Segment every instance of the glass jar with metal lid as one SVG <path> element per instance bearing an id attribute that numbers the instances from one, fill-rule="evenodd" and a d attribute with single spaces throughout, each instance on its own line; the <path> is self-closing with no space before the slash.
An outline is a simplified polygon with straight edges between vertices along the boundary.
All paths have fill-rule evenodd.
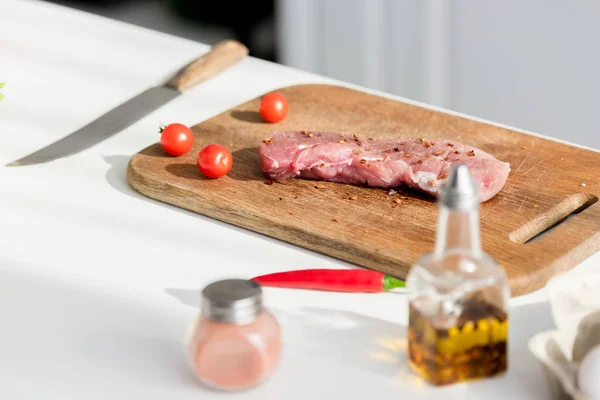
<path id="1" fill-rule="evenodd" d="M 215 282 L 205 287 L 202 292 L 201 313 L 195 325 L 188 344 L 188 354 L 196 375 L 204 384 L 216 389 L 232 391 L 244 390 L 260 384 L 272 374 L 279 363 L 281 350 L 280 327 L 273 315 L 264 308 L 262 298 L 262 288 L 253 281 L 238 279 L 229 279 Z"/>

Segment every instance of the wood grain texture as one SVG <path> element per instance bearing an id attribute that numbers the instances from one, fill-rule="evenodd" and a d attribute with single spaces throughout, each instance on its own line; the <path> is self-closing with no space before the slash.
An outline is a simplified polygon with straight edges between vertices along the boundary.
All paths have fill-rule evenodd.
<path id="1" fill-rule="evenodd" d="M 549 278 L 576 265 L 600 249 L 600 205 L 596 203 L 600 182 L 600 153 L 562 144 L 549 140 L 341 87 L 326 85 L 300 85 L 279 90 L 288 98 L 290 110 L 288 117 L 278 124 L 263 123 L 258 114 L 259 97 L 193 127 L 196 142 L 191 152 L 179 158 L 167 156 L 157 143 L 132 156 L 128 169 L 128 179 L 133 188 L 146 196 L 397 277 L 403 279 L 420 254 L 433 250 L 438 206 L 432 198 L 408 189 L 399 189 L 397 194 L 388 195 L 388 191 L 333 183 L 293 179 L 269 184 L 260 167 L 258 147 L 262 139 L 270 136 L 274 130 L 329 130 L 369 137 L 401 136 L 451 140 L 475 146 L 510 164 L 512 169 L 503 191 L 481 206 L 482 245 L 505 268 L 510 280 L 513 295 L 521 295 L 542 287 Z M 199 149 L 210 143 L 217 143 L 230 147 L 234 156 L 234 164 L 229 176 L 216 180 L 205 179 L 197 170 L 195 159 Z M 543 236 L 527 241 L 573 212 L 579 212 Z M 293 268 L 282 265 L 282 270 Z"/>
<path id="2" fill-rule="evenodd" d="M 174 89 L 182 91 L 190 88 L 216 75 L 246 57 L 248 53 L 248 49 L 240 42 L 233 40 L 224 40 L 213 47 L 211 51 L 201 56 L 183 68 L 164 85 Z"/>

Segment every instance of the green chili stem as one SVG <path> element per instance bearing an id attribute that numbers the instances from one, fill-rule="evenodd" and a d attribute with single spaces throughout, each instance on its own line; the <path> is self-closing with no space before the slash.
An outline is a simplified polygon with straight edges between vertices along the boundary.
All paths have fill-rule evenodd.
<path id="1" fill-rule="evenodd" d="M 385 275 L 383 279 L 383 284 L 382 286 L 384 291 L 388 291 L 397 288 L 401 288 L 405 287 L 405 282 L 402 280 L 389 276 Z"/>

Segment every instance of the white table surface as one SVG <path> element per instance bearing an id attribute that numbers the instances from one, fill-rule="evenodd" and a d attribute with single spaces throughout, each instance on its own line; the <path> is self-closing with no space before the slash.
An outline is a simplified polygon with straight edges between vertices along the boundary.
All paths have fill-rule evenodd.
<path id="1" fill-rule="evenodd" d="M 192 125 L 265 92 L 297 83 L 333 82 L 327 79 L 250 57 L 215 78 L 196 87 L 119 134 L 82 153 L 43 165 L 0 169 L 0 397 L 8 399 L 209 399 L 224 396 L 197 385 L 184 360 L 183 341 L 198 311 L 198 290 L 209 282 L 226 277 L 247 277 L 275 271 L 315 267 L 346 268 L 345 263 L 144 198 L 127 186 L 125 168 L 130 156 L 158 139 L 158 124 L 173 121 Z M 57 6 L 30 0 L 0 0 L 0 81 L 6 81 L 5 98 L 0 104 L 0 166 L 12 161 L 69 133 L 146 88 L 157 84 L 179 67 L 207 50 L 208 46 Z M 266 304 L 276 312 L 284 331 L 285 354 L 280 369 L 270 381 L 254 390 L 231 396 L 247 399 L 362 398 L 380 396 L 408 399 L 453 395 L 464 399 L 549 398 L 549 390 L 541 367 L 527 349 L 527 340 L 535 333 L 553 326 L 543 290 L 512 300 L 509 372 L 502 377 L 437 389 L 424 384 L 407 370 L 403 342 L 408 307 L 403 294 L 351 294 L 265 289 Z M 598 253 L 575 269 L 582 273 L 600 261 Z"/>

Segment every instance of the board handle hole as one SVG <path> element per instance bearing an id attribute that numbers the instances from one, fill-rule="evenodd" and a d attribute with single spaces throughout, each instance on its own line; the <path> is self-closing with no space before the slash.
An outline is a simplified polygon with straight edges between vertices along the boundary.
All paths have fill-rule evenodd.
<path id="1" fill-rule="evenodd" d="M 544 213 L 538 216 L 533 219 L 509 234 L 509 238 L 514 242 L 524 244 L 533 242 L 539 239 L 557 227 L 562 223 L 580 213 L 598 201 L 598 197 L 591 194 L 581 193 L 572 195 L 568 197 Z"/>

